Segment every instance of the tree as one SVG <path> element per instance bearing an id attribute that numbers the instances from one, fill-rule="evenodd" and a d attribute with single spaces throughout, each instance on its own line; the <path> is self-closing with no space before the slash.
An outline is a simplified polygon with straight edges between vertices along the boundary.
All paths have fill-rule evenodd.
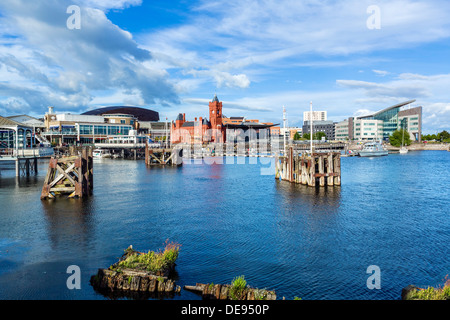
<path id="1" fill-rule="evenodd" d="M 326 139 L 326 134 L 323 132 L 319 132 L 321 131 L 317 132 L 314 135 L 314 140 L 321 140 L 322 137 L 325 137 Z"/>
<path id="2" fill-rule="evenodd" d="M 310 134 L 308 133 L 304 133 L 303 136 L 304 139 L 310 139 Z"/>
<path id="3" fill-rule="evenodd" d="M 402 145 L 402 141 L 403 141 L 403 145 L 410 145 L 411 143 L 410 135 L 409 134 L 407 130 L 403 129 L 398 129 L 391 134 L 389 138 L 390 143 L 392 146 L 399 147 Z"/>
<path id="4" fill-rule="evenodd" d="M 293 137 L 293 140 L 300 140 L 301 138 L 300 134 L 298 133 L 300 132 L 296 132 Z"/>
<path id="5" fill-rule="evenodd" d="M 437 140 L 442 141 L 449 139 L 450 139 L 450 133 L 445 130 L 437 134 Z"/>

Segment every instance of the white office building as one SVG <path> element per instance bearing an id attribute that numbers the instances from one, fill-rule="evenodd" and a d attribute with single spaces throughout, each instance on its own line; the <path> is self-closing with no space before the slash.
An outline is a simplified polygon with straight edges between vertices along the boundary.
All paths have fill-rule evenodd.
<path id="1" fill-rule="evenodd" d="M 303 120 L 304 122 L 309 121 L 311 121 L 311 117 L 313 121 L 327 121 L 327 111 L 312 111 L 312 114 L 311 111 L 306 111 L 304 112 L 303 113 Z"/>

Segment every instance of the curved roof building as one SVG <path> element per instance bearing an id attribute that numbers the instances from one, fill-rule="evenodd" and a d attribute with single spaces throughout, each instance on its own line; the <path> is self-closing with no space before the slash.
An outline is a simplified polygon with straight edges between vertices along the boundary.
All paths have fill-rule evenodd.
<path id="1" fill-rule="evenodd" d="M 159 113 L 155 111 L 148 109 L 138 107 L 122 106 L 111 106 L 109 107 L 105 107 L 96 109 L 83 113 L 83 115 L 104 115 L 123 114 L 132 115 L 140 121 L 159 121 Z"/>

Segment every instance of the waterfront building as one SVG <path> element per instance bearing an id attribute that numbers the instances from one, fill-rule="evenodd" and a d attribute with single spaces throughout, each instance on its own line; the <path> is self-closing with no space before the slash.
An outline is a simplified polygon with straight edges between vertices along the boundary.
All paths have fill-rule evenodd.
<path id="1" fill-rule="evenodd" d="M 104 143 L 110 139 L 119 136 L 123 136 L 136 135 L 139 129 L 139 120 L 159 120 L 159 114 L 151 110 L 134 107 L 109 107 L 92 110 L 80 115 L 67 113 L 55 114 L 53 107 L 49 107 L 48 111 L 44 117 L 44 122 L 47 130 L 41 134 L 52 143 L 62 145 L 67 144 L 71 145 L 76 144 L 87 144 Z"/>
<path id="2" fill-rule="evenodd" d="M 405 106 L 409 106 L 417 100 L 409 100 L 384 109 L 373 114 L 355 118 L 354 125 L 355 132 L 354 133 L 354 139 L 369 140 L 374 140 L 372 138 L 388 140 L 390 135 L 395 131 L 403 127 L 407 129 L 410 134 L 412 140 L 420 142 L 421 138 L 422 107 L 408 108 L 407 110 Z M 359 122 L 358 120 L 370 120 L 370 122 L 376 122 L 382 126 L 382 130 L 378 130 L 376 135 L 357 135 L 356 129 Z"/>
<path id="3" fill-rule="evenodd" d="M 201 117 L 197 118 L 193 121 L 187 121 L 185 113 L 180 113 L 177 117 L 175 121 L 172 121 L 170 132 L 171 143 L 200 143 L 215 142 L 220 143 L 227 142 L 227 133 L 230 134 L 229 140 L 243 139 L 247 141 L 254 138 L 249 136 L 250 132 L 254 133 L 255 138 L 259 138 L 260 129 L 267 129 L 267 133 L 263 136 L 269 138 L 271 134 L 280 135 L 279 127 L 272 123 L 260 123 L 259 120 L 253 119 L 248 120 L 244 117 L 225 117 L 222 112 L 223 106 L 216 94 L 213 99 L 209 104 L 209 119 Z"/>
<path id="4" fill-rule="evenodd" d="M 335 123 L 332 121 L 327 121 L 313 121 L 313 134 L 318 133 L 316 132 L 321 132 L 325 133 L 326 137 L 326 140 L 334 140 L 335 138 Z M 310 127 L 310 121 L 305 121 L 303 125 L 302 130 L 303 134 L 308 133 L 309 135 L 311 130 Z"/>
<path id="5" fill-rule="evenodd" d="M 359 140 L 379 140 L 383 138 L 384 134 L 384 122 L 381 120 L 367 119 L 358 119 L 354 120 L 354 139 Z"/>
<path id="6" fill-rule="evenodd" d="M 422 130 L 422 107 L 415 107 L 399 111 L 398 116 L 399 121 L 398 124 L 398 129 L 402 128 L 408 131 L 411 140 L 421 142 Z"/>
<path id="7" fill-rule="evenodd" d="M 26 126 L 32 127 L 34 128 L 34 132 L 40 132 L 45 131 L 45 125 L 43 119 L 38 119 L 34 117 L 27 115 L 16 115 L 14 116 L 8 116 L 7 118 L 20 123 Z"/>
<path id="8" fill-rule="evenodd" d="M 178 115 L 175 121 L 172 121 L 170 133 L 171 143 L 201 143 L 209 141 L 214 142 L 225 142 L 225 128 L 222 121 L 223 116 L 222 111 L 222 104 L 219 100 L 216 94 L 213 99 L 209 104 L 209 120 L 202 117 L 197 118 L 193 121 L 186 121 L 186 117 L 184 113 Z"/>
<path id="9" fill-rule="evenodd" d="M 422 120 L 422 107 L 415 107 L 413 108 L 407 107 L 416 100 L 410 100 L 384 109 L 369 115 L 357 117 L 351 117 L 336 124 L 335 133 L 335 139 L 340 141 L 347 140 L 360 140 L 364 141 L 379 140 L 388 140 L 390 135 L 395 131 L 402 128 L 406 129 L 409 133 L 412 141 L 421 142 Z"/>
<path id="10" fill-rule="evenodd" d="M 23 124 L 14 120 L 0 116 L 0 156 L 2 155 L 9 154 L 13 152 L 13 150 L 24 149 L 31 149 L 35 143 L 33 136 L 33 127 L 28 125 Z"/>
<path id="11" fill-rule="evenodd" d="M 344 141 L 349 140 L 349 121 L 348 119 L 336 123 L 335 126 L 335 136 L 334 140 L 339 141 Z"/>

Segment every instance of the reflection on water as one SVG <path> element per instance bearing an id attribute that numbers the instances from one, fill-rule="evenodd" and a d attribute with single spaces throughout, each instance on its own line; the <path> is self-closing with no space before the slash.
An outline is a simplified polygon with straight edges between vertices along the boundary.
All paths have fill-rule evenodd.
<path id="1" fill-rule="evenodd" d="M 45 217 L 47 228 L 47 232 L 50 243 L 53 250 L 57 248 L 64 248 L 68 249 L 72 246 L 76 246 L 81 249 L 89 250 L 92 239 L 92 234 L 94 230 L 93 221 L 91 214 L 91 209 L 90 205 L 93 200 L 89 198 L 77 199 L 72 199 L 60 198 L 53 200 L 45 200 L 40 203 L 42 206 Z"/>
<path id="2" fill-rule="evenodd" d="M 399 299 L 401 288 L 409 284 L 438 284 L 450 271 L 449 256 L 450 225 L 447 212 L 450 196 L 446 183 L 449 179 L 448 167 L 450 152 L 411 152 L 402 157 L 394 155 L 378 159 L 342 158 L 342 186 L 316 188 L 275 180 L 273 175 L 261 175 L 261 169 L 269 166 L 245 157 L 229 163 L 208 165 L 193 161 L 180 167 L 146 167 L 143 161 L 104 159 L 94 164 L 94 196 L 83 199 L 60 199 L 45 201 L 39 199 L 48 163 L 40 162 L 39 175 L 16 179 L 13 170 L 4 170 L 0 179 L 0 201 L 2 208 L 0 215 L 0 298 L 15 299 L 74 299 L 137 298 L 123 296 L 107 297 L 93 290 L 88 279 L 100 269 L 115 263 L 129 245 L 141 251 L 160 249 L 166 239 L 182 244 L 177 266 L 177 285 L 191 285 L 197 283 L 228 283 L 236 276 L 243 275 L 251 286 L 277 290 L 278 297 L 312 299 Z M 67 265 L 79 265 L 82 271 L 82 290 L 69 291 L 65 286 Z M 366 268 L 372 264 L 380 266 L 383 275 L 382 290 L 368 290 Z M 180 294 L 170 299 L 201 299 L 197 295 L 183 290 Z"/>

